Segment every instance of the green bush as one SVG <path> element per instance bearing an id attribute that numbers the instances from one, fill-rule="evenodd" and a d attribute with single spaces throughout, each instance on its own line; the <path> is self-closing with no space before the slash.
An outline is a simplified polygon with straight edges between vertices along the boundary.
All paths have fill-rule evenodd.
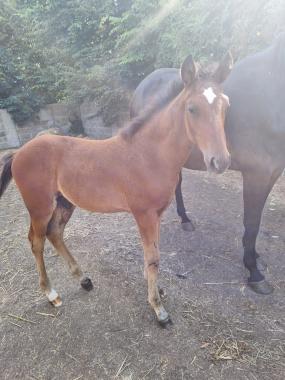
<path id="1" fill-rule="evenodd" d="M 21 123 L 30 118 L 42 106 L 50 102 L 73 101 L 79 103 L 87 98 L 96 100 L 101 108 L 106 124 L 112 124 L 117 118 L 121 111 L 128 107 L 128 93 L 149 73 L 159 67 L 179 66 L 184 57 L 190 53 L 198 60 L 204 62 L 220 59 L 227 49 L 231 49 L 236 59 L 264 48 L 282 30 L 285 17 L 285 4 L 283 0 L 168 0 L 80 0 L 2 0 L 0 12 L 0 108 L 7 108 L 17 122 Z"/>

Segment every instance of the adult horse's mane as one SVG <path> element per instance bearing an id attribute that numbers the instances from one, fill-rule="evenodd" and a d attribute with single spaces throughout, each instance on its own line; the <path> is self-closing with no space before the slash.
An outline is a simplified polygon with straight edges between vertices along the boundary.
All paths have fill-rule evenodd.
<path id="1" fill-rule="evenodd" d="M 125 140 L 131 139 L 136 133 L 140 130 L 158 113 L 164 108 L 182 91 L 183 87 L 183 83 L 179 76 L 180 80 L 175 83 L 164 92 L 163 96 L 156 100 L 148 106 L 144 108 L 140 114 L 132 119 L 128 124 L 121 129 L 120 134 Z M 212 66 L 210 70 L 204 70 L 199 67 L 195 80 L 210 80 L 212 73 Z"/>

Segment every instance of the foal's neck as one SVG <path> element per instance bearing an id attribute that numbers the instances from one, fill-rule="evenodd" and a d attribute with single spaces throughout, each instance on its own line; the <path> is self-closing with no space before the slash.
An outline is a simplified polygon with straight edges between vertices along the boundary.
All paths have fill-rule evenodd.
<path id="1" fill-rule="evenodd" d="M 162 160 L 175 171 L 179 171 L 189 156 L 191 148 L 193 145 L 188 136 L 186 131 L 185 120 L 185 103 L 183 100 L 184 92 L 183 92 L 175 98 L 172 102 L 150 120 L 147 126 L 141 130 L 137 137 L 142 141 L 143 139 L 148 149 L 153 149 Z"/>

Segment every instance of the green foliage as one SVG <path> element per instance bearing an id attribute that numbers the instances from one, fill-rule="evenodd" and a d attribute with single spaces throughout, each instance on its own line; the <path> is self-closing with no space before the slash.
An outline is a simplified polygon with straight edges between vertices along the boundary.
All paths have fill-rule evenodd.
<path id="1" fill-rule="evenodd" d="M 17 122 L 21 123 L 29 118 L 44 104 L 60 101 L 74 101 L 80 104 L 85 98 L 95 99 L 101 107 L 103 117 L 107 124 L 113 124 L 122 110 L 127 109 L 128 91 L 133 88 L 150 72 L 159 67 L 179 66 L 184 57 L 190 53 L 198 60 L 204 62 L 220 59 L 227 49 L 231 48 L 236 59 L 262 48 L 271 42 L 274 36 L 282 30 L 285 18 L 285 0 L 199 0 L 88 0 L 2 0 L 0 12 L 0 108 L 7 108 Z"/>
<path id="2" fill-rule="evenodd" d="M 58 70 L 50 64 L 47 49 L 39 48 L 33 25 L 27 17 L 11 5 L 15 5 L 13 1 L 4 1 L 0 16 L 0 77 L 1 81 L 0 92 L 0 108 L 6 108 L 13 116 L 16 122 L 21 123 L 30 118 L 34 112 L 38 111 L 42 105 L 56 101 L 60 98 L 63 86 L 61 78 L 58 81 Z"/>

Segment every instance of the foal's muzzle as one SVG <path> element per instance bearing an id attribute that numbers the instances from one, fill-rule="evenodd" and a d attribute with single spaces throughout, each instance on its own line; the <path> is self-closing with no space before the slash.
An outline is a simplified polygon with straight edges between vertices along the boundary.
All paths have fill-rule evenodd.
<path id="1" fill-rule="evenodd" d="M 222 157 L 218 156 L 209 158 L 205 158 L 205 163 L 208 171 L 211 172 L 218 174 L 222 173 L 230 166 L 231 160 L 230 154 L 229 154 L 226 156 Z"/>

